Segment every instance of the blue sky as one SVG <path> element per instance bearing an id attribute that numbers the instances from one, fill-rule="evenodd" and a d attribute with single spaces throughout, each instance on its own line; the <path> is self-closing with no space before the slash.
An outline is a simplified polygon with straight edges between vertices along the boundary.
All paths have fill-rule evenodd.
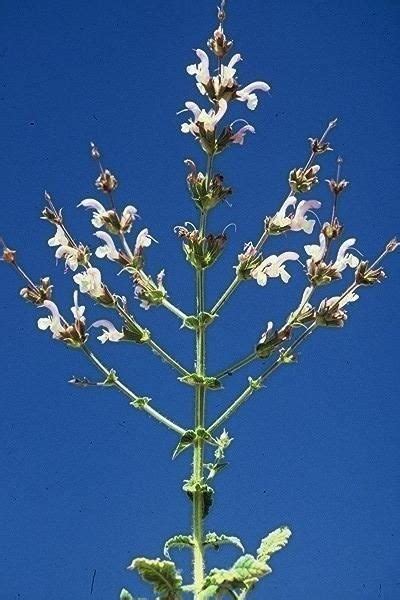
<path id="1" fill-rule="evenodd" d="M 101 197 L 92 184 L 98 174 L 88 152 L 88 141 L 95 140 L 120 182 L 116 199 L 120 207 L 133 203 L 159 243 L 148 250 L 147 269 L 154 274 L 165 266 L 170 298 L 186 312 L 193 311 L 193 274 L 183 256 L 172 227 L 198 218 L 186 191 L 183 159 L 203 160 L 195 141 L 178 130 L 185 115 L 175 116 L 187 100 L 202 101 L 184 67 L 194 62 L 193 48 L 203 47 L 215 23 L 215 1 L 191 2 L 44 2 L 4 2 L 0 41 L 2 205 L 0 231 L 10 246 L 18 248 L 22 264 L 36 280 L 41 274 L 54 277 L 58 304 L 69 311 L 73 284 L 46 244 L 52 229 L 39 218 L 44 188 L 49 190 L 79 238 L 92 243 L 89 215 L 74 207 L 85 197 Z M 228 455 L 230 466 L 216 480 L 216 501 L 206 529 L 239 536 L 251 553 L 265 533 L 287 522 L 294 533 L 289 546 L 272 560 L 273 572 L 252 595 L 270 600 L 394 600 L 399 597 L 399 430 L 397 329 L 400 285 L 398 256 L 390 255 L 385 266 L 390 277 L 380 286 L 363 290 L 344 329 L 318 331 L 301 349 L 298 364 L 276 374 L 227 425 L 234 440 Z M 190 469 L 188 453 L 171 462 L 176 436 L 128 406 L 126 399 L 109 389 L 76 389 L 67 384 L 72 375 L 97 376 L 81 354 L 68 350 L 35 327 L 39 311 L 18 299 L 20 284 L 13 271 L 1 269 L 1 310 L 2 418 L 0 424 L 0 499 L 3 545 L 0 578 L 4 600 L 80 599 L 112 600 L 124 585 L 137 597 L 151 597 L 151 591 L 125 568 L 134 556 L 159 556 L 165 539 L 190 527 L 190 506 L 180 488 Z M 306 2 L 249 0 L 229 3 L 227 30 L 244 59 L 239 68 L 241 83 L 261 79 L 271 83 L 271 94 L 260 96 L 260 107 L 252 114 L 240 103 L 232 117 L 248 118 L 257 132 L 218 158 L 217 166 L 233 189 L 232 206 L 222 205 L 210 216 L 210 229 L 217 233 L 233 221 L 226 250 L 207 278 L 207 300 L 211 306 L 232 278 L 232 267 L 244 241 L 258 239 L 265 215 L 275 213 L 287 191 L 287 171 L 303 165 L 308 153 L 307 137 L 319 135 L 333 116 L 341 121 L 330 137 L 335 151 L 322 158 L 321 182 L 334 174 L 336 154 L 344 156 L 344 176 L 351 182 L 340 209 L 347 237 L 357 237 L 357 248 L 367 257 L 375 257 L 393 235 L 400 233 L 398 202 L 399 142 L 399 2 L 391 1 Z M 288 286 L 274 279 L 263 290 L 253 282 L 244 283 L 209 332 L 209 370 L 214 373 L 250 350 L 269 320 L 279 323 L 297 299 L 305 279 L 298 265 Z M 97 345 L 100 354 L 141 394 L 152 396 L 154 405 L 186 427 L 191 424 L 192 391 L 177 384 L 175 373 L 143 347 Z M 192 362 L 192 337 L 170 313 L 158 308 L 145 313 L 134 304 L 135 313 L 166 348 L 175 350 L 183 364 Z M 263 367 L 255 363 L 209 397 L 209 419 L 218 414 Z M 299 233 L 271 241 L 269 251 L 300 250 L 311 239 Z M 208 566 L 228 566 L 238 557 L 234 548 L 208 554 Z M 312 195 L 323 202 L 321 218 L 329 216 L 330 196 L 323 182 Z M 177 564 L 187 570 L 191 561 L 184 551 L 174 551 Z M 133 294 L 126 279 L 113 279 L 121 293 Z M 104 313 L 87 303 L 88 320 Z M 337 294 L 340 283 L 326 293 Z"/>

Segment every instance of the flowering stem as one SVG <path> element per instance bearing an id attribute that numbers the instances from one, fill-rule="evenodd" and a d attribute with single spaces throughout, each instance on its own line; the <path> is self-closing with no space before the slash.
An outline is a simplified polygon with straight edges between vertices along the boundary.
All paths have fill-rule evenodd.
<path id="1" fill-rule="evenodd" d="M 193 491 L 193 521 L 192 525 L 193 531 L 194 575 L 195 599 L 200 590 L 204 579 L 203 518 L 204 506 L 203 493 L 201 489 Z M 204 440 L 201 437 L 194 442 L 193 469 L 193 479 L 195 483 L 201 485 L 203 481 L 204 461 Z M 206 357 L 205 338 L 205 328 L 202 324 L 196 331 L 196 372 L 200 377 L 205 377 L 205 361 Z M 195 391 L 195 429 L 205 427 L 205 399 L 206 391 L 204 385 L 198 384 Z M 196 301 L 197 315 L 204 313 L 205 304 L 204 281 L 204 269 L 196 268 Z M 199 232 L 200 236 L 204 237 L 206 226 L 206 213 L 201 211 Z M 212 162 L 209 157 L 207 173 L 207 181 L 209 181 Z"/>
<path id="2" fill-rule="evenodd" d="M 215 375 L 216 379 L 221 379 L 228 375 L 232 375 L 236 371 L 245 366 L 257 358 L 257 355 L 254 351 L 242 359 L 235 363 L 230 367 L 227 368 Z"/>
<path id="3" fill-rule="evenodd" d="M 283 351 L 277 360 L 271 365 L 256 379 L 257 387 L 255 387 L 253 381 L 248 385 L 242 393 L 216 420 L 208 429 L 208 432 L 211 433 L 234 414 L 239 407 L 247 400 L 255 390 L 260 388 L 262 383 L 276 370 L 285 362 L 282 357 L 285 355 L 289 356 L 295 349 L 299 345 L 312 333 L 317 326 L 316 322 L 314 322 L 306 329 L 288 349 Z"/>
<path id="4" fill-rule="evenodd" d="M 133 392 L 116 377 L 112 377 L 113 371 L 107 368 L 89 348 L 84 344 L 81 349 L 95 366 L 107 377 L 112 378 L 113 383 L 112 385 L 118 389 L 132 401 L 131 405 L 140 398 Z M 185 434 L 185 430 L 147 404 L 143 404 L 139 409 L 144 411 L 161 423 L 170 429 L 181 435 Z"/>
<path id="5" fill-rule="evenodd" d="M 210 312 L 213 314 L 217 313 L 223 305 L 230 297 L 237 288 L 242 280 L 242 279 L 236 276 L 221 297 L 214 306 Z M 263 233 L 258 241 L 255 246 L 255 250 L 259 252 L 261 251 L 269 236 L 269 232 L 265 228 Z M 336 119 L 329 123 L 326 129 L 322 135 L 320 140 L 320 143 L 324 141 L 330 130 L 334 128 L 336 124 Z M 301 171 L 305 172 L 312 164 L 317 154 L 316 152 L 311 152 L 306 164 Z M 290 191 L 286 198 L 286 201 L 292 195 L 292 191 Z"/>
<path id="6" fill-rule="evenodd" d="M 169 364 L 178 371 L 181 375 L 185 376 L 190 375 L 189 371 L 188 371 L 182 366 L 171 356 L 164 350 L 155 342 L 151 338 L 145 343 L 152 349 L 155 354 L 159 355 L 161 359 Z"/>
<path id="7" fill-rule="evenodd" d="M 164 298 L 162 301 L 162 305 L 168 310 L 174 314 L 180 319 L 184 322 L 188 316 L 182 311 L 177 307 L 171 303 L 171 302 Z"/>
<path id="8" fill-rule="evenodd" d="M 236 289 L 240 282 L 240 277 L 236 276 L 223 294 L 213 307 L 210 312 L 213 315 L 217 313 L 223 305 L 230 297 Z"/>

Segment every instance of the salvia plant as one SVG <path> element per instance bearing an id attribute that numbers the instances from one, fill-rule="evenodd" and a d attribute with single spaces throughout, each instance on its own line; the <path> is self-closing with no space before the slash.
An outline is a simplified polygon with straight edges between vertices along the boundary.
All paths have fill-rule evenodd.
<path id="1" fill-rule="evenodd" d="M 135 557 L 127 569 L 136 571 L 152 587 L 159 600 L 177 600 L 187 593 L 196 599 L 225 598 L 244 600 L 262 578 L 270 574 L 273 554 L 285 547 L 292 533 L 285 524 L 265 536 L 255 552 L 247 552 L 238 537 L 217 532 L 206 532 L 205 522 L 212 507 L 218 473 L 227 466 L 226 455 L 233 439 L 225 428 L 231 416 L 256 392 L 262 393 L 267 379 L 277 370 L 295 364 L 297 348 L 316 330 L 327 327 L 338 328 L 345 326 L 350 305 L 357 301 L 362 290 L 381 282 L 386 277 L 381 264 L 386 255 L 396 250 L 400 243 L 394 238 L 372 260 L 361 260 L 354 237 L 343 238 L 343 226 L 339 216 L 340 201 L 349 183 L 342 176 L 342 160 L 338 158 L 336 176 L 326 180 L 333 200 L 320 219 L 314 213 L 323 214 L 320 201 L 302 198 L 317 186 L 320 173 L 319 161 L 331 148 L 329 137 L 338 120 L 330 121 L 321 136 L 309 139 L 310 153 L 305 163 L 288 172 L 288 190 L 282 202 L 265 219 L 259 241 L 245 243 L 238 256 L 233 278 L 220 298 L 210 305 L 205 301 L 205 275 L 219 258 L 227 241 L 226 231 L 214 235 L 206 229 L 209 212 L 227 203 L 232 191 L 216 168 L 216 160 L 233 145 L 244 145 L 247 135 L 256 133 L 254 127 L 244 119 L 227 121 L 230 105 L 239 102 L 252 112 L 257 108 L 260 96 L 271 88 L 264 80 L 242 85 L 237 72 L 242 55 L 232 52 L 233 43 L 225 32 L 226 6 L 223 0 L 218 8 L 218 24 L 204 48 L 195 50 L 195 62 L 186 68 L 201 97 L 201 107 L 193 101 L 184 102 L 181 130 L 204 152 L 203 170 L 191 160 L 186 160 L 188 192 L 198 210 L 198 225 L 188 222 L 174 229 L 181 241 L 184 255 L 193 268 L 196 291 L 196 306 L 186 314 L 172 302 L 164 282 L 164 270 L 152 277 L 146 270 L 145 258 L 149 248 L 155 240 L 147 228 L 137 230 L 138 210 L 130 204 L 121 210 L 117 203 L 118 178 L 105 166 L 100 149 L 92 142 L 89 150 L 98 168 L 95 186 L 103 201 L 90 197 L 81 201 L 77 207 L 89 210 L 98 244 L 94 251 L 87 244 L 77 240 L 62 211 L 48 192 L 41 217 L 53 229 L 47 245 L 55 249 L 55 258 L 65 263 L 65 274 L 71 274 L 76 287 L 70 312 L 63 312 L 57 303 L 54 286 L 49 277 L 29 276 L 16 253 L 3 242 L 2 260 L 10 265 L 23 279 L 22 298 L 44 311 L 36 325 L 66 347 L 79 350 L 98 370 L 102 381 L 96 382 L 84 377 L 74 377 L 70 382 L 77 386 L 110 386 L 124 394 L 133 408 L 146 413 L 177 435 L 172 457 L 192 453 L 192 468 L 182 485 L 193 513 L 191 530 L 176 535 L 165 542 L 162 558 Z M 208 327 L 213 327 L 225 304 L 240 285 L 275 286 L 274 279 L 288 285 L 292 271 L 299 263 L 304 272 L 305 284 L 294 303 L 293 310 L 276 326 L 270 321 L 251 352 L 216 375 L 208 371 L 206 357 Z M 182 385 L 193 387 L 195 421 L 190 425 L 178 424 L 155 408 L 149 397 L 140 395 L 121 380 L 116 370 L 105 365 L 93 349 L 96 338 L 101 343 L 132 343 L 147 347 L 175 370 Z M 181 328 L 192 332 L 195 346 L 194 367 L 189 366 L 158 344 L 152 333 L 140 323 L 139 311 L 131 307 L 137 300 L 142 310 L 158 306 L 172 312 L 180 322 Z M 226 376 L 231 375 L 250 363 L 261 364 L 258 375 L 248 378 L 247 385 L 214 422 L 207 421 L 206 401 L 208 394 L 220 389 Z M 225 544 L 233 544 L 243 554 L 228 568 L 206 568 L 205 556 L 207 549 L 216 549 Z M 101 264 L 105 259 L 114 263 L 117 272 L 132 281 L 132 298 L 123 297 L 102 274 Z M 308 236 L 313 242 L 305 244 L 303 257 L 291 250 L 278 254 L 273 253 L 274 238 L 285 234 L 289 245 L 292 232 Z M 169 553 L 174 549 L 189 549 L 193 556 L 193 581 L 185 580 Z M 88 324 L 82 296 L 104 308 L 104 317 Z M 328 285 L 343 280 L 344 272 L 351 273 L 351 281 L 332 296 Z M 132 594 L 123 588 L 119 600 L 133 600 Z M 267 242 L 273 247 L 265 252 Z"/>

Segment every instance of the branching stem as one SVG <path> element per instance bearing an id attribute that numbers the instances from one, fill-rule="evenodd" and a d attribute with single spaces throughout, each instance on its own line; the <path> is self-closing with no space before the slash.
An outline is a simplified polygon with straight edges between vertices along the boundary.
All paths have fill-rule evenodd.
<path id="1" fill-rule="evenodd" d="M 139 409 L 144 411 L 161 423 L 178 434 L 182 436 L 185 430 L 147 404 L 145 404 Z M 112 373 L 112 370 L 106 367 L 96 355 L 85 345 L 82 345 L 82 350 L 89 359 L 97 368 L 100 371 L 107 377 L 111 377 Z M 129 398 L 133 402 L 137 401 L 139 397 L 117 378 L 115 377 L 112 385 Z"/>

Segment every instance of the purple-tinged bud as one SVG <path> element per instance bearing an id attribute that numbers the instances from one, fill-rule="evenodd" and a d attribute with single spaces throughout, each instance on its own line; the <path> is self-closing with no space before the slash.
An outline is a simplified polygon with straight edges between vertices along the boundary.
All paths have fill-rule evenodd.
<path id="1" fill-rule="evenodd" d="M 107 194 L 113 192 L 116 188 L 118 186 L 118 182 L 115 176 L 107 169 L 105 169 L 96 180 L 95 184 L 97 188 Z"/>

